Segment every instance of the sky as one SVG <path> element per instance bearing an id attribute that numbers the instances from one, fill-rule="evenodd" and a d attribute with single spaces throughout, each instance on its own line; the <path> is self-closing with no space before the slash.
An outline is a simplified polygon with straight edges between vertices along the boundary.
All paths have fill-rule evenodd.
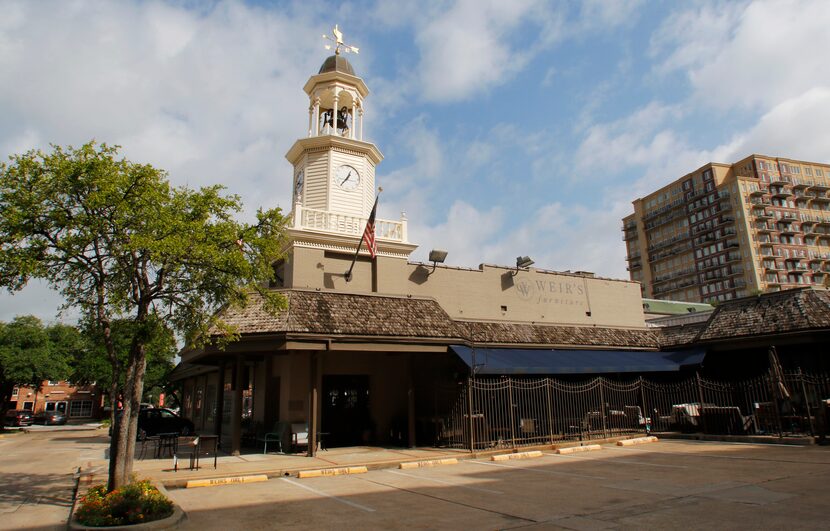
<path id="1" fill-rule="evenodd" d="M 449 265 L 476 267 L 482 263 L 513 266 L 518 255 L 529 255 L 540 269 L 592 271 L 603 277 L 628 278 L 620 220 L 634 210 L 630 202 L 711 161 L 731 163 L 753 153 L 830 163 L 830 3 L 825 0 L 737 1 L 539 0 L 305 1 L 165 1 L 0 0 L 0 158 L 52 145 L 80 145 L 90 140 L 120 145 L 125 158 L 165 169 L 174 184 L 196 187 L 220 183 L 243 199 L 248 217 L 259 207 L 290 209 L 292 170 L 284 156 L 294 141 L 307 133 L 308 101 L 302 87 L 329 54 L 321 37 L 336 24 L 361 53 L 347 57 L 372 92 L 365 103 L 365 139 L 376 144 L 386 157 L 377 170 L 378 184 L 384 188 L 378 216 L 390 220 L 407 213 L 410 240 L 420 245 L 411 258 L 423 262 L 431 248 L 447 249 Z M 0 321 L 29 313 L 54 322 L 61 299 L 43 283 L 34 283 L 16 295 L 0 294 Z"/>

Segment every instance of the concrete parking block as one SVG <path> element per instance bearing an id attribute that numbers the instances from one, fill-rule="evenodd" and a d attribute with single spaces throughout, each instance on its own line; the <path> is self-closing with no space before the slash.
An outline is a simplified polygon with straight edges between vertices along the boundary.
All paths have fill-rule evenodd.
<path id="1" fill-rule="evenodd" d="M 268 479 L 267 475 L 262 474 L 254 475 L 205 479 L 188 480 L 185 488 L 207 487 L 245 483 L 261 482 L 269 480 Z"/>
<path id="2" fill-rule="evenodd" d="M 407 462 L 400 463 L 399 469 L 412 469 L 419 468 L 432 467 L 446 465 L 451 465 L 458 464 L 458 460 L 455 458 L 448 458 L 444 459 L 426 460 L 423 461 Z"/>
<path id="3" fill-rule="evenodd" d="M 659 441 L 657 437 L 653 436 L 646 437 L 642 437 L 617 441 L 616 446 L 628 446 L 648 443 L 657 442 Z"/>
<path id="4" fill-rule="evenodd" d="M 522 459 L 542 457 L 543 453 L 540 451 L 528 451 L 526 452 L 520 452 L 516 453 L 504 454 L 495 455 L 491 456 L 491 461 L 503 461 L 517 459 Z"/>
<path id="5" fill-rule="evenodd" d="M 302 479 L 327 476 L 333 476 L 368 473 L 368 470 L 366 466 L 355 466 L 351 467 L 331 468 L 326 469 L 304 470 L 298 472 L 298 478 Z"/>
<path id="6" fill-rule="evenodd" d="M 575 453 L 601 450 L 603 448 L 597 444 L 591 444 L 593 445 L 577 446 L 556 449 L 554 453 L 564 455 Z"/>

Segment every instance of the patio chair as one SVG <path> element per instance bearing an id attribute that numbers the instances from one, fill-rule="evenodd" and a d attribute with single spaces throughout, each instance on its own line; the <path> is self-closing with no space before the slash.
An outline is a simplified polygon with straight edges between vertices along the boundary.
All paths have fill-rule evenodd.
<path id="1" fill-rule="evenodd" d="M 302 446 L 308 446 L 309 442 L 309 431 L 307 423 L 291 423 L 292 445 L 292 450 L 296 450 L 297 447 Z"/>
<path id="2" fill-rule="evenodd" d="M 279 453 L 285 453 L 284 442 L 288 437 L 288 431 L 290 428 L 290 424 L 283 422 L 276 422 L 272 430 L 256 440 L 264 444 L 263 454 L 267 453 L 267 448 L 269 443 L 276 443 Z"/>

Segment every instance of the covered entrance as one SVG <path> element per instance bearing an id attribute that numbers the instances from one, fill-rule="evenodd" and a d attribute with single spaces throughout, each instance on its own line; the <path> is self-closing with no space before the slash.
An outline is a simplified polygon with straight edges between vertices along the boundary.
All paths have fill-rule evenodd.
<path id="1" fill-rule="evenodd" d="M 375 425 L 370 412 L 370 388 L 368 375 L 330 375 L 323 376 L 322 431 L 325 443 L 332 447 L 365 445 L 369 443 Z"/>

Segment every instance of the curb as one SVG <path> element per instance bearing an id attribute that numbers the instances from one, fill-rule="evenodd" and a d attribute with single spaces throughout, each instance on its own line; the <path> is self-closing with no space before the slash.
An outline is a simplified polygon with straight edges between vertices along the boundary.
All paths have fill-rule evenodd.
<path id="1" fill-rule="evenodd" d="M 601 450 L 603 448 L 597 444 L 592 444 L 590 445 L 569 447 L 565 448 L 557 448 L 554 453 L 564 455 L 575 453 Z"/>
<path id="2" fill-rule="evenodd" d="M 700 441 L 744 443 L 768 445 L 779 445 L 781 444 L 803 446 L 811 446 L 816 444 L 816 440 L 813 436 L 801 437 L 754 436 L 748 435 L 718 435 L 696 434 L 661 433 L 659 437 L 663 440 L 687 440 Z"/>
<path id="3" fill-rule="evenodd" d="M 268 476 L 264 474 L 258 474 L 256 475 L 237 476 L 203 479 L 188 480 L 185 486 L 187 488 L 209 487 L 235 484 L 259 482 L 263 482 L 268 480 Z"/>
<path id="4" fill-rule="evenodd" d="M 491 456 L 491 461 L 503 461 L 515 459 L 524 459 L 542 457 L 543 453 L 537 450 L 535 451 L 530 451 L 514 453 L 504 454 L 495 455 Z"/>
<path id="5" fill-rule="evenodd" d="M 398 469 L 413 469 L 418 468 L 433 467 L 437 466 L 458 464 L 458 458 L 445 458 L 443 459 L 427 460 L 423 461 L 405 462 L 400 463 Z"/>
<path id="6" fill-rule="evenodd" d="M 657 437 L 653 436 L 643 437 L 632 439 L 623 440 L 616 443 L 617 446 L 629 446 L 648 443 L 658 442 L 659 440 Z"/>
<path id="7" fill-rule="evenodd" d="M 317 477 L 329 476 L 346 475 L 367 473 L 368 471 L 367 466 L 354 466 L 350 467 L 331 468 L 308 470 L 300 470 L 297 477 L 301 479 Z"/>

